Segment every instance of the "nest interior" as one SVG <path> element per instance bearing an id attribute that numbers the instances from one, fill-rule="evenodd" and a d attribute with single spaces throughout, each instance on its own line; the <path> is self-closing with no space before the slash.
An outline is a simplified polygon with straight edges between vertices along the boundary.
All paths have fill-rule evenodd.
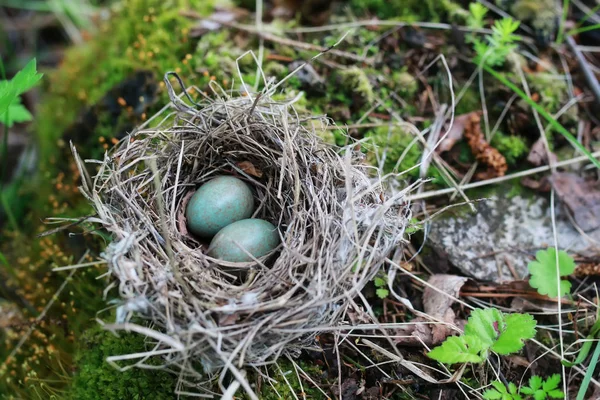
<path id="1" fill-rule="evenodd" d="M 362 153 L 353 146 L 341 148 L 324 143 L 315 132 L 315 121 L 325 127 L 329 122 L 326 118 L 298 115 L 291 104 L 276 102 L 265 92 L 259 95 L 215 96 L 191 105 L 172 94 L 171 110 L 155 127 L 139 129 L 118 143 L 99 163 L 98 173 L 83 180 L 82 191 L 97 211 L 97 219 L 113 236 L 103 255 L 112 277 L 109 289 L 117 288 L 122 301 L 117 310 L 117 323 L 111 328 L 137 331 L 153 338 L 155 353 L 164 356 L 165 365 L 179 367 L 181 375 L 203 375 L 191 365 L 200 360 L 205 373 L 224 367 L 229 369 L 265 365 L 283 354 L 296 355 L 302 349 L 314 347 L 314 337 L 317 333 L 339 325 L 356 296 L 380 269 L 389 255 L 401 242 L 409 211 L 402 192 L 386 193 L 378 176 L 363 161 Z M 205 254 L 203 244 L 187 233 L 182 211 L 187 198 L 204 182 L 216 175 L 234 175 L 248 182 L 253 189 L 257 206 L 254 217 L 268 220 L 278 227 L 283 242 L 275 252 L 252 263 L 232 264 L 213 259 Z M 83 176 L 87 176 L 82 161 L 78 160 Z"/>

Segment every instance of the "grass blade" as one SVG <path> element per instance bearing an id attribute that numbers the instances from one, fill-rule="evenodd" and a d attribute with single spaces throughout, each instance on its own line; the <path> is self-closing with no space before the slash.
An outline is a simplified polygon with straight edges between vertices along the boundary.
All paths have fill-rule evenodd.
<path id="1" fill-rule="evenodd" d="M 600 168 L 600 161 L 593 156 L 574 136 L 542 107 L 534 101 L 524 92 L 506 78 L 487 65 L 483 65 L 483 68 L 489 73 L 513 91 L 542 116 L 577 149 L 589 158 L 590 161 L 598 168 Z"/>
<path id="2" fill-rule="evenodd" d="M 584 378 L 581 384 L 576 400 L 585 400 L 585 395 L 588 388 L 591 380 L 594 374 L 594 371 L 600 357 L 600 343 L 597 343 L 595 350 L 587 370 Z"/>

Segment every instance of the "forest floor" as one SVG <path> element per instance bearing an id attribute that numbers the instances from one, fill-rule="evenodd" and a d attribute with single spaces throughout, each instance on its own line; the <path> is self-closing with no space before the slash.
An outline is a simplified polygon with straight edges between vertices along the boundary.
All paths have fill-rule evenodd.
<path id="1" fill-rule="evenodd" d="M 169 398 L 176 390 L 217 396 L 235 381 L 230 375 L 183 390 L 170 373 L 131 369 L 121 373 L 105 362 L 107 356 L 145 351 L 148 344 L 133 333 L 116 336 L 99 329 L 96 319 L 113 319 L 118 292 L 104 291 L 111 281 L 98 259 L 111 237 L 76 219 L 92 212 L 78 191 L 79 175 L 68 145 L 73 141 L 83 159 L 97 158 L 170 101 L 162 76 L 172 70 L 187 84 L 209 94 L 217 86 L 240 92 L 243 82 L 257 92 L 265 86 L 260 77 L 283 83 L 276 100 L 296 99 L 294 107 L 302 115 L 326 115 L 332 123 L 317 130 L 324 141 L 341 147 L 353 144 L 382 175 L 392 176 L 395 189 L 416 185 L 406 198 L 412 213 L 401 250 L 360 292 L 368 306 L 348 314 L 346 324 L 355 328 L 317 335 L 311 349 L 267 367 L 249 370 L 247 378 L 258 398 L 425 399 L 543 399 L 547 398 L 600 399 L 599 361 L 600 199 L 598 172 L 600 149 L 600 61 L 596 57 L 600 40 L 600 4 L 581 0 L 564 2 L 523 0 L 487 2 L 413 0 L 285 1 L 241 1 L 236 6 L 212 1 L 131 0 L 122 2 L 67 2 L 59 9 L 51 2 L 0 2 L 2 71 L 10 78 L 34 57 L 43 75 L 40 86 L 24 93 L 20 101 L 33 115 L 3 126 L 0 225 L 0 340 L 0 398 Z M 51 217 L 74 218 L 70 231 L 38 236 L 54 227 Z M 240 388 L 235 398 L 253 398 Z M 365 327 L 377 324 L 377 334 Z M 63 268 L 82 264 L 88 268 Z"/>

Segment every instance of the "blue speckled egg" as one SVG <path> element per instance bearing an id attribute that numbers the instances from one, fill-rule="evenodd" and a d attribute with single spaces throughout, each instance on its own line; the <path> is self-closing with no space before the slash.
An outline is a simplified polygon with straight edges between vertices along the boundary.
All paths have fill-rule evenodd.
<path id="1" fill-rule="evenodd" d="M 258 219 L 245 219 L 233 223 L 220 230 L 211 242 L 207 253 L 212 257 L 226 261 L 233 262 L 247 262 L 253 260 L 243 249 L 257 258 L 265 255 L 277 247 L 280 241 L 278 230 L 274 225 L 264 220 Z"/>
<path id="2" fill-rule="evenodd" d="M 188 229 L 193 233 L 201 237 L 209 238 L 231 223 L 251 217 L 254 210 L 254 201 L 253 194 L 249 186 L 241 180 L 232 176 L 219 176 L 203 184 L 190 199 L 186 208 L 186 216 Z"/>

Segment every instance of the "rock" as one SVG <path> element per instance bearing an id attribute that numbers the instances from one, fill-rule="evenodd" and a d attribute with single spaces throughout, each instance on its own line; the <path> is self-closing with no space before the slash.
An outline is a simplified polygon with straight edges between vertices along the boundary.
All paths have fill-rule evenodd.
<path id="1" fill-rule="evenodd" d="M 507 264 L 513 267 L 519 278 L 525 278 L 528 274 L 527 265 L 538 249 L 554 245 L 554 240 L 549 200 L 540 196 L 526 198 L 520 195 L 510 197 L 506 187 L 501 187 L 487 200 L 474 204 L 478 212 L 474 214 L 465 214 L 441 218 L 432 222 L 431 229 L 428 237 L 430 245 L 435 249 L 447 253 L 449 261 L 467 275 L 482 280 L 494 281 L 515 279 Z M 589 253 L 594 244 L 575 229 L 556 198 L 556 227 L 559 247 L 570 252 Z M 600 240 L 600 228 L 585 234 L 595 240 Z"/>

